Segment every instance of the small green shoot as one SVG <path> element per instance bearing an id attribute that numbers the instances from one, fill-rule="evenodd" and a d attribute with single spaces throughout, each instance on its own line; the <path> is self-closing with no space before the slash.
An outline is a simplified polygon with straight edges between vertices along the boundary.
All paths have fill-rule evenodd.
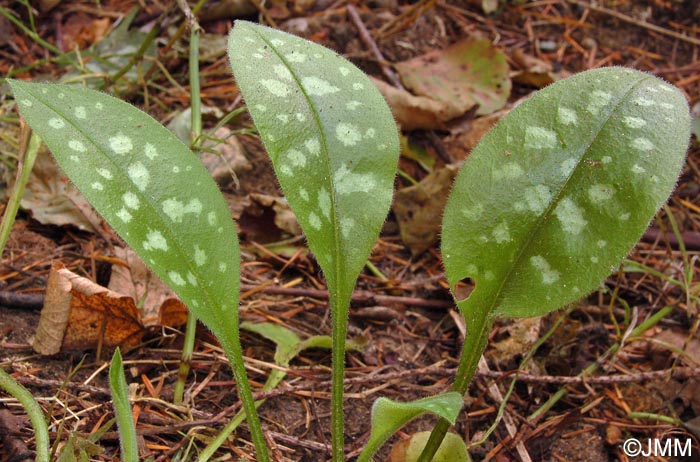
<path id="1" fill-rule="evenodd" d="M 690 122 L 687 102 L 680 90 L 648 74 L 626 68 L 604 68 L 578 74 L 547 87 L 516 108 L 483 138 L 461 169 L 446 207 L 443 222 L 442 251 L 447 277 L 452 288 L 469 277 L 477 285 L 468 298 L 456 301 L 466 321 L 468 331 L 453 389 L 465 394 L 496 317 L 532 317 L 552 311 L 593 291 L 629 252 L 674 188 L 688 147 Z M 429 462 L 449 425 L 444 419 L 436 427 L 420 461 Z"/>
<path id="2" fill-rule="evenodd" d="M 28 414 L 35 433 L 36 451 L 36 462 L 49 462 L 50 458 L 49 445 L 49 437 L 48 428 L 41 408 L 28 390 L 18 383 L 6 372 L 0 367 L 0 388 L 17 399 Z"/>
<path id="3" fill-rule="evenodd" d="M 335 53 L 319 45 L 276 30 L 238 20 L 230 36 L 229 47 L 230 62 L 242 95 L 272 162 L 280 184 L 291 207 L 295 213 L 327 282 L 333 327 L 331 423 L 333 462 L 344 462 L 343 413 L 343 385 L 345 342 L 349 304 L 357 277 L 364 266 L 390 206 L 399 151 L 398 133 L 390 110 L 379 92 L 364 73 Z"/>
<path id="4" fill-rule="evenodd" d="M 432 462 L 471 462 L 467 447 L 465 443 L 459 435 L 452 433 L 447 433 L 439 448 L 432 459 Z M 416 462 L 429 439 L 430 433 L 429 431 L 414 433 L 408 440 L 397 443 L 392 450 L 390 462 Z"/>
<path id="5" fill-rule="evenodd" d="M 135 425 L 133 421 L 128 389 L 123 369 L 122 358 L 119 348 L 117 348 L 114 353 L 110 364 L 109 373 L 109 382 L 113 400 L 113 404 L 119 433 L 121 456 L 122 462 L 139 462 L 138 449 Z"/>
<path id="6" fill-rule="evenodd" d="M 448 421 L 453 425 L 463 405 L 463 398 L 461 394 L 454 392 L 450 392 L 443 394 L 404 403 L 396 402 L 383 397 L 377 399 L 372 406 L 371 431 L 367 444 L 358 458 L 356 462 L 368 462 L 372 456 L 394 433 L 411 420 L 426 413 L 432 413 Z"/>

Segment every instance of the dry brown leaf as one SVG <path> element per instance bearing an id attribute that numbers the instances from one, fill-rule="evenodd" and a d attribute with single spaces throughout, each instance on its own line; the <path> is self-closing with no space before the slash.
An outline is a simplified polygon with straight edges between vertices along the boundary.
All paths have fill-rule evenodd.
<path id="1" fill-rule="evenodd" d="M 396 88 L 385 82 L 369 77 L 385 98 L 397 122 L 403 130 L 434 129 L 442 127 L 444 123 L 463 114 L 462 110 L 451 104 L 434 100 L 424 96 L 416 96 L 404 90 Z"/>
<path id="2" fill-rule="evenodd" d="M 141 306 L 142 319 L 145 326 L 157 324 L 162 316 L 161 312 L 163 303 L 168 302 L 174 305 L 180 305 L 180 309 L 186 313 L 188 309 L 177 298 L 174 292 L 155 275 L 143 262 L 133 250 L 126 248 L 115 248 L 115 256 L 126 262 L 128 266 L 113 265 L 112 274 L 108 286 L 111 291 L 129 296 Z M 161 325 L 174 326 L 178 324 L 161 323 Z"/>
<path id="3" fill-rule="evenodd" d="M 397 191 L 393 204 L 393 209 L 399 225 L 401 237 L 404 243 L 410 248 L 413 255 L 419 254 L 426 250 L 437 241 L 440 229 L 443 210 L 458 168 L 451 164 L 442 169 L 436 170 L 427 176 L 417 185 L 411 186 Z"/>
<path id="4" fill-rule="evenodd" d="M 57 265 L 52 268 L 47 285 L 45 301 L 33 346 L 36 351 L 43 354 L 54 354 L 60 351 L 66 351 L 90 349 L 101 345 L 106 348 L 113 348 L 119 346 L 124 349 L 132 348 L 139 343 L 145 331 L 142 324 L 140 313 L 132 298 L 112 291 Z"/>
<path id="5" fill-rule="evenodd" d="M 232 131 L 225 127 L 221 127 L 214 133 L 213 137 L 224 141 L 220 143 L 208 140 L 203 143 L 203 148 L 213 147 L 214 150 L 218 151 L 218 154 L 204 151 L 201 153 L 200 159 L 216 182 L 221 185 L 229 183 L 234 174 L 240 174 L 252 170 L 252 165 L 246 157 L 244 153 L 244 149 L 236 137 L 232 136 Z"/>
<path id="6" fill-rule="evenodd" d="M 444 49 L 434 50 L 406 61 L 397 63 L 395 67 L 405 87 L 418 95 L 426 96 L 439 101 L 456 106 L 464 113 L 478 104 L 477 115 L 485 115 L 501 109 L 506 103 L 510 94 L 511 82 L 508 76 L 508 65 L 504 54 L 488 40 L 471 37 L 462 40 Z"/>
<path id="7" fill-rule="evenodd" d="M 458 125 L 454 124 L 450 124 L 449 128 L 451 133 L 449 143 L 450 147 L 450 151 L 455 161 L 464 160 L 476 146 L 482 138 L 485 135 L 497 124 L 499 120 L 505 116 L 509 111 L 504 109 L 488 115 L 465 121 L 463 124 Z"/>
<path id="8" fill-rule="evenodd" d="M 260 243 L 276 242 L 283 238 L 284 233 L 294 236 L 301 235 L 302 231 L 294 214 L 284 198 L 255 193 L 249 195 L 250 203 L 242 212 L 238 221 L 241 231 L 245 233 L 253 240 Z"/>
<path id="9" fill-rule="evenodd" d="M 509 320 L 506 326 L 499 327 L 497 335 L 502 339 L 490 343 L 490 349 L 491 358 L 495 363 L 503 365 L 512 361 L 516 361 L 530 350 L 539 339 L 542 326 L 542 317 L 536 317 L 532 318 L 525 318 L 514 320 Z"/>
<path id="10" fill-rule="evenodd" d="M 700 340 L 696 338 L 688 338 L 688 333 L 680 331 L 667 329 L 659 331 L 653 330 L 647 331 L 647 336 L 653 338 L 650 349 L 650 354 L 655 365 L 662 367 L 667 367 L 671 358 L 678 358 L 682 364 L 691 367 L 695 367 L 700 366 Z M 682 350 L 684 354 L 678 355 Z"/>
<path id="11" fill-rule="evenodd" d="M 31 173 L 21 203 L 22 208 L 31 212 L 34 219 L 43 224 L 51 224 L 60 226 L 73 225 L 83 230 L 92 231 L 99 227 L 101 219 L 81 193 L 73 185 L 58 167 L 53 158 L 46 149 L 41 149 Z"/>

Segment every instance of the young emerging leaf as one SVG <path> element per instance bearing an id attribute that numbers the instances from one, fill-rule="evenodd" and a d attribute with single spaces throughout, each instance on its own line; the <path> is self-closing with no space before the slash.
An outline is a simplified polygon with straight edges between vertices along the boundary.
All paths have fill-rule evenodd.
<path id="1" fill-rule="evenodd" d="M 115 414 L 118 426 L 121 452 L 121 458 L 122 462 L 138 462 L 138 451 L 136 431 L 132 416 L 131 406 L 129 400 L 128 389 L 124 374 L 122 363 L 122 356 L 118 347 L 114 353 L 110 364 L 109 373 L 109 380 Z"/>
<path id="2" fill-rule="evenodd" d="M 395 444 L 392 450 L 389 462 L 416 462 L 423 449 L 426 445 L 430 431 L 414 433 L 408 440 L 401 441 Z M 462 438 L 458 435 L 453 433 L 447 433 L 444 440 L 430 462 L 471 462 L 466 445 Z"/>
<path id="3" fill-rule="evenodd" d="M 309 245 L 324 273 L 330 290 L 349 291 L 365 263 L 390 206 L 399 148 L 397 130 L 389 109 L 379 92 L 362 72 L 337 54 L 321 46 L 276 30 L 237 20 L 229 40 L 229 57 L 240 90 L 271 159 L 281 186 L 307 237 Z"/>
<path id="4" fill-rule="evenodd" d="M 469 298 L 458 303 L 464 315 L 485 311 L 489 316 L 522 317 L 543 314 L 580 298 L 595 288 L 619 263 L 637 241 L 673 188 L 684 160 L 689 138 L 689 115 L 686 100 L 678 89 L 648 74 L 624 68 L 605 68 L 582 73 L 547 87 L 512 111 L 482 140 L 461 169 L 446 207 L 443 224 L 442 250 L 447 276 L 452 287 L 465 278 L 476 280 L 476 288 Z"/>
<path id="5" fill-rule="evenodd" d="M 460 393 L 450 392 L 444 394 L 429 397 L 406 403 L 395 402 L 383 397 L 377 399 L 372 406 L 371 433 L 364 449 L 358 458 L 358 462 L 366 462 L 381 446 L 389 438 L 399 429 L 411 420 L 425 413 L 432 413 L 454 424 L 463 404 L 463 399 Z"/>
<path id="6" fill-rule="evenodd" d="M 236 230 L 228 209 L 216 185 L 203 166 L 187 147 L 157 121 L 131 105 L 99 92 L 71 86 L 10 81 L 21 114 L 49 147 L 60 166 L 71 180 L 114 229 L 177 294 L 183 301 L 217 336 L 224 343 L 232 341 L 238 311 L 239 253 Z"/>

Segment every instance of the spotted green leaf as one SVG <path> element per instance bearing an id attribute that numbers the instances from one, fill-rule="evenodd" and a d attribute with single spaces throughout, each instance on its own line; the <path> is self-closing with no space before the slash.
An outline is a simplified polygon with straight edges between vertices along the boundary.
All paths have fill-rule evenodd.
<path id="1" fill-rule="evenodd" d="M 114 229 L 177 294 L 190 309 L 225 342 L 232 336 L 232 320 L 237 319 L 239 274 L 239 251 L 236 230 L 228 209 L 216 185 L 200 162 L 184 144 L 158 122 L 133 106 L 100 92 L 72 86 L 10 81 L 21 114 L 49 147 L 60 166 L 71 180 Z"/>
<path id="2" fill-rule="evenodd" d="M 476 288 L 469 298 L 458 303 L 464 315 L 484 310 L 491 316 L 522 317 L 542 314 L 578 299 L 595 288 L 616 267 L 637 241 L 672 190 L 678 177 L 689 141 L 689 111 L 685 98 L 678 89 L 648 74 L 624 68 L 605 68 L 579 74 L 545 88 L 511 112 L 482 140 L 461 169 L 446 207 L 443 224 L 442 250 L 447 276 L 452 287 L 466 277 L 476 281 Z"/>
<path id="3" fill-rule="evenodd" d="M 398 134 L 391 112 L 377 89 L 360 70 L 329 49 L 282 32 L 243 21 L 237 21 L 230 36 L 228 49 L 231 65 L 242 95 L 271 160 L 281 187 L 305 234 L 310 248 L 324 273 L 328 287 L 333 327 L 331 411 L 332 462 L 343 462 L 343 372 L 348 310 L 352 291 L 359 273 L 366 262 L 389 208 L 399 150 Z"/>
<path id="4" fill-rule="evenodd" d="M 230 36 L 229 53 L 232 68 L 244 99 L 271 159 L 281 186 L 306 235 L 310 247 L 323 271 L 330 289 L 351 290 L 358 274 L 364 265 L 390 205 L 399 146 L 397 131 L 389 109 L 379 92 L 361 71 L 331 50 L 283 32 L 238 20 Z"/>
<path id="5" fill-rule="evenodd" d="M 411 420 L 426 413 L 431 413 L 445 419 L 454 424 L 463 404 L 463 398 L 459 393 L 453 392 L 429 397 L 409 402 L 396 402 L 383 397 L 377 399 L 373 404 L 371 422 L 371 431 L 369 439 L 357 460 L 361 462 L 369 461 L 372 455 L 399 429 Z"/>

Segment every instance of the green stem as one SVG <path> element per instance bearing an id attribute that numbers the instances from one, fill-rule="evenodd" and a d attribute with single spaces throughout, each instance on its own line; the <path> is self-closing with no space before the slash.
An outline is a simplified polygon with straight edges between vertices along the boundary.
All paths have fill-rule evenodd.
<path id="1" fill-rule="evenodd" d="M 109 370 L 109 383 L 118 427 L 122 462 L 138 462 L 139 458 L 136 430 L 133 418 L 131 405 L 129 400 L 128 387 L 124 373 L 122 357 L 118 346 L 113 355 Z"/>
<path id="2" fill-rule="evenodd" d="M 20 150 L 15 182 L 12 189 L 0 226 L 0 255 L 4 249 L 8 239 L 17 214 L 27 181 L 36 159 L 41 142 L 41 139 L 29 130 L 22 134 L 24 140 L 28 140 L 28 142 L 23 141 Z"/>
<path id="3" fill-rule="evenodd" d="M 199 73 L 199 27 L 195 21 L 191 26 L 191 30 L 189 48 L 189 64 L 190 91 L 191 107 L 191 129 L 190 138 L 191 146 L 193 149 L 202 132 L 201 105 Z M 185 385 L 189 371 L 195 342 L 197 321 L 195 316 L 190 312 L 188 312 L 184 343 L 178 372 L 178 376 L 174 391 L 174 403 L 178 404 L 182 403 L 184 394 Z"/>
<path id="4" fill-rule="evenodd" d="M 351 297 L 350 293 L 343 293 L 339 291 L 329 291 L 329 298 L 332 316 L 332 373 L 331 396 L 331 428 L 332 462 L 344 462 L 345 458 L 344 445 L 344 405 L 343 401 L 344 389 L 344 369 L 348 314 Z"/>
<path id="5" fill-rule="evenodd" d="M 100 90 L 105 90 L 110 87 L 129 71 L 132 67 L 142 59 L 151 44 L 156 38 L 160 31 L 160 26 L 157 22 L 151 29 L 138 49 L 126 64 L 113 75 L 105 78 L 104 83 L 100 86 Z"/>
<path id="6" fill-rule="evenodd" d="M 261 424 L 256 409 L 256 405 L 248 379 L 243 358 L 242 349 L 239 336 L 239 325 L 237 312 L 234 318 L 230 323 L 232 331 L 219 339 L 230 363 L 237 386 L 239 397 L 242 402 L 252 440 L 256 450 L 257 456 L 259 462 L 269 462 L 269 455 Z"/>
<path id="7" fill-rule="evenodd" d="M 189 373 L 194 347 L 196 336 L 197 319 L 195 315 L 188 311 L 187 323 L 186 326 L 184 342 L 180 363 L 178 371 L 178 375 L 174 390 L 173 402 L 180 405 L 183 401 L 185 385 Z"/>
<path id="8" fill-rule="evenodd" d="M 13 378 L 0 367 L 0 389 L 2 389 L 17 399 L 28 414 L 34 430 L 36 446 L 36 462 L 49 462 L 49 437 L 48 428 L 41 408 L 27 389 L 12 379 Z"/>
<path id="9" fill-rule="evenodd" d="M 473 303 L 472 297 L 479 297 L 476 291 L 469 300 L 458 305 L 467 322 L 467 331 L 454 384 L 452 390 L 464 395 L 467 391 L 469 385 L 477 368 L 479 360 L 487 343 L 494 319 L 489 316 L 486 310 L 473 309 L 479 303 Z M 435 426 L 423 451 L 416 462 L 430 462 L 439 448 L 451 424 L 445 419 L 440 419 Z M 471 309 L 465 309 L 467 303 L 471 305 Z"/>

